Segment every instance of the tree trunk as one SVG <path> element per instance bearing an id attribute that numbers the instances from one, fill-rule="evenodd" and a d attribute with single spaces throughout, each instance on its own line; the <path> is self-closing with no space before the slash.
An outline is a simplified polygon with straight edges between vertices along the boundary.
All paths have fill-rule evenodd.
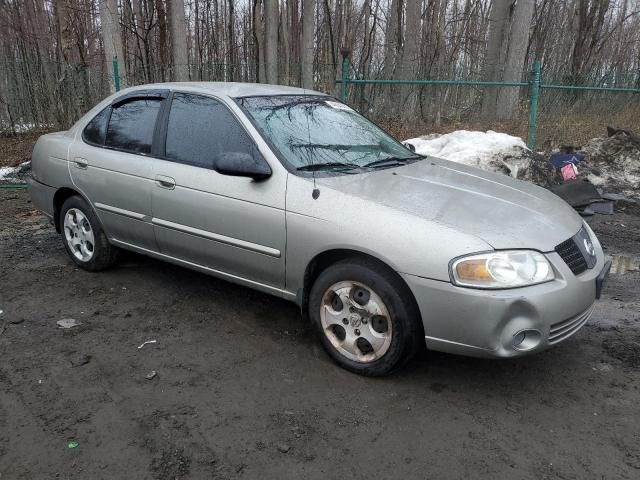
<path id="1" fill-rule="evenodd" d="M 519 0 L 515 5 L 510 23 L 510 33 L 507 48 L 506 58 L 502 80 L 506 82 L 517 82 L 523 80 L 523 67 L 529 39 L 529 33 L 535 5 L 533 1 L 525 1 Z M 504 87 L 499 89 L 497 100 L 497 118 L 503 120 L 512 119 L 516 113 L 520 89 L 516 87 Z"/>
<path id="2" fill-rule="evenodd" d="M 398 52 L 399 44 L 398 39 L 401 26 L 401 20 L 402 0 L 392 0 L 390 9 L 388 13 L 388 19 L 385 31 L 384 63 L 383 70 L 383 78 L 388 79 L 393 78 L 395 67 L 395 60 Z"/>
<path id="3" fill-rule="evenodd" d="M 254 0 L 253 7 L 253 31 L 256 54 L 256 59 L 257 81 L 260 83 L 267 83 L 266 77 L 265 60 L 264 31 L 263 25 L 262 4 L 261 0 Z"/>
<path id="4" fill-rule="evenodd" d="M 266 79 L 267 83 L 274 84 L 278 84 L 278 61 L 277 57 L 278 41 L 278 33 L 279 9 L 278 0 L 265 0 L 265 45 Z"/>
<path id="5" fill-rule="evenodd" d="M 314 36 L 315 0 L 303 0 L 303 14 L 302 37 L 302 56 L 301 60 L 302 68 L 302 84 L 303 88 L 310 89 L 314 89 L 313 74 L 314 44 Z"/>
<path id="6" fill-rule="evenodd" d="M 402 79 L 415 79 L 418 73 L 419 59 L 419 55 L 418 42 L 420 38 L 420 29 L 422 2 L 421 0 L 407 0 L 406 9 L 406 27 L 405 32 L 401 71 L 399 77 Z M 403 103 L 402 110 L 402 115 L 403 119 L 408 121 L 415 117 L 416 111 L 418 86 L 412 85 L 404 85 L 401 90 L 401 99 Z"/>
<path id="7" fill-rule="evenodd" d="M 502 66 L 504 57 L 503 55 L 504 47 L 508 33 L 509 13 L 514 0 L 493 0 L 489 20 L 489 29 L 487 51 L 485 59 L 484 78 L 485 81 L 498 81 L 501 77 Z M 483 117 L 492 119 L 496 117 L 497 113 L 497 87 L 485 87 L 482 105 L 482 113 Z"/>
<path id="8" fill-rule="evenodd" d="M 125 81 L 120 82 L 126 84 L 126 75 L 124 62 L 124 58 L 117 5 L 117 0 L 100 0 L 100 14 L 103 40 L 105 55 L 105 59 L 110 77 L 112 80 L 114 75 L 112 59 L 117 56 L 118 64 L 119 77 Z M 110 81 L 110 87 L 112 94 L 115 90 L 114 81 Z"/>
<path id="9" fill-rule="evenodd" d="M 432 4 L 433 8 L 432 12 L 433 16 L 432 27 L 432 40 L 433 50 L 432 64 L 430 67 L 432 77 L 434 76 L 433 72 L 435 71 L 435 78 L 447 78 L 447 53 L 446 36 L 445 38 L 447 0 L 438 0 Z M 433 102 L 433 121 L 434 125 L 439 127 L 442 122 L 442 114 L 448 87 L 443 85 L 434 87 L 432 100 Z"/>
<path id="10" fill-rule="evenodd" d="M 164 4 L 164 0 L 156 0 L 155 7 L 156 5 L 156 12 L 158 20 L 158 32 L 160 71 L 162 81 L 166 81 L 166 73 L 169 63 L 167 18 L 166 8 Z M 169 3 L 173 3 L 169 0 Z"/>
<path id="11" fill-rule="evenodd" d="M 383 79 L 393 79 L 396 75 L 397 60 L 402 47 L 401 42 L 403 0 L 392 0 L 390 9 L 388 13 L 388 19 L 385 31 L 385 37 L 384 60 L 382 75 Z M 380 102 L 382 113 L 385 117 L 394 117 L 397 110 L 397 92 L 395 86 L 389 84 L 385 89 L 384 101 Z"/>
<path id="12" fill-rule="evenodd" d="M 229 17 L 227 23 L 228 45 L 229 43 L 228 52 L 228 58 L 230 79 L 232 81 L 238 80 L 238 75 L 240 70 L 237 59 L 236 31 L 235 18 L 234 0 L 228 0 Z"/>
<path id="13" fill-rule="evenodd" d="M 185 12 L 183 0 L 169 0 L 170 10 L 170 18 L 171 42 L 173 62 L 173 76 L 176 81 L 189 81 L 189 72 L 187 48 Z"/>
<path id="14" fill-rule="evenodd" d="M 289 18 L 288 13 L 290 2 L 289 0 L 280 13 L 280 22 L 282 42 L 282 50 L 284 59 L 282 71 L 280 72 L 281 78 L 279 83 L 286 85 L 290 85 L 290 60 L 291 56 L 290 43 Z"/>

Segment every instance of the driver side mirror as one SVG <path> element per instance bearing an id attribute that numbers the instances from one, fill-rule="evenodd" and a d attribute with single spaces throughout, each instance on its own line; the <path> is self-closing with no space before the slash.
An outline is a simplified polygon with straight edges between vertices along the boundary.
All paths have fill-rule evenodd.
<path id="1" fill-rule="evenodd" d="M 247 177 L 257 180 L 263 180 L 269 178 L 272 174 L 271 168 L 265 161 L 260 158 L 255 158 L 247 153 L 239 152 L 225 152 L 216 158 L 214 166 L 215 171 L 223 175 Z"/>

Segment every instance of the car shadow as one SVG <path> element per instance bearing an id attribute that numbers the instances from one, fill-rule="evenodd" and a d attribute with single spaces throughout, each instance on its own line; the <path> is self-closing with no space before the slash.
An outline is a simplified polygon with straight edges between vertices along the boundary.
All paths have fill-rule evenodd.
<path id="1" fill-rule="evenodd" d="M 398 385 L 419 383 L 426 385 L 434 392 L 465 390 L 471 388 L 490 389 L 494 392 L 512 396 L 515 382 L 521 391 L 531 391 L 570 376 L 573 370 L 583 367 L 590 359 L 584 348 L 575 348 L 580 345 L 579 335 L 552 349 L 532 355 L 513 359 L 482 359 L 422 350 L 409 362 L 382 380 Z M 112 270 L 114 274 L 125 271 L 133 272 L 140 277 L 151 277 L 163 283 L 169 282 L 179 287 L 181 292 L 189 292 L 189 302 L 205 303 L 215 296 L 216 307 L 224 311 L 232 310 L 241 315 L 244 324 L 258 333 L 277 336 L 277 342 L 284 342 L 284 347 L 291 348 L 318 344 L 315 361 L 324 363 L 318 368 L 335 368 L 326 354 L 317 355 L 317 351 L 321 349 L 314 330 L 308 321 L 303 318 L 298 307 L 292 302 L 195 271 L 131 252 L 125 252 L 118 266 Z M 367 379 L 367 381 L 375 382 L 381 379 Z"/>

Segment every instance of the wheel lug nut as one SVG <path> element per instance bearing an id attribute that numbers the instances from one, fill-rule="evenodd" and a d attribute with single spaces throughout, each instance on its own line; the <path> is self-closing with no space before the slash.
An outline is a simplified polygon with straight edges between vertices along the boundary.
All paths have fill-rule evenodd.
<path id="1" fill-rule="evenodd" d="M 355 329 L 355 332 L 354 330 L 355 335 L 359 336 L 360 335 L 360 331 L 359 329 Z"/>
<path id="2" fill-rule="evenodd" d="M 344 325 L 348 325 L 349 322 L 348 321 L 345 317 L 344 319 L 343 317 L 342 322 Z"/>

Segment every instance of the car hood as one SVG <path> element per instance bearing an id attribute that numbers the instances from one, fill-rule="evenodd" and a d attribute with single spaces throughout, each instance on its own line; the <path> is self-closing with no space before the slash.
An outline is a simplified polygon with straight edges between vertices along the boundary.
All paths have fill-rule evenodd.
<path id="1" fill-rule="evenodd" d="M 582 220 L 578 214 L 564 201 L 549 191 L 529 183 L 498 174 L 440 159 L 429 157 L 423 160 L 398 167 L 359 174 L 317 178 L 317 183 L 347 194 L 403 211 L 424 219 L 449 226 L 457 230 L 480 238 L 496 249 L 525 248 L 535 249 L 545 252 L 553 250 L 558 244 L 574 235 L 580 228 Z"/>

